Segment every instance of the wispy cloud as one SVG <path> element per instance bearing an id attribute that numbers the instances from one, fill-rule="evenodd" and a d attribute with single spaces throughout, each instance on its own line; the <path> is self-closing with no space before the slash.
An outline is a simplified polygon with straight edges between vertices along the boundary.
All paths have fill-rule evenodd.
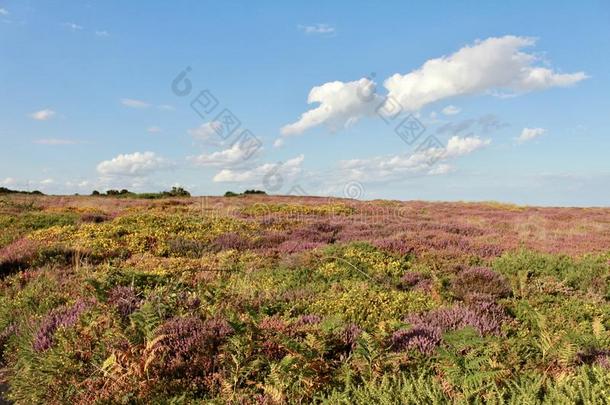
<path id="1" fill-rule="evenodd" d="M 530 140 L 534 139 L 546 133 L 546 129 L 542 128 L 524 128 L 521 133 L 517 140 L 520 143 L 526 142 Z"/>
<path id="2" fill-rule="evenodd" d="M 97 37 L 109 37 L 110 35 L 108 31 L 104 30 L 99 30 L 94 32 Z"/>
<path id="3" fill-rule="evenodd" d="M 50 119 L 55 115 L 55 111 L 51 109 L 44 109 L 42 110 L 30 113 L 29 115 L 32 119 L 40 121 L 45 121 Z"/>
<path id="4" fill-rule="evenodd" d="M 33 141 L 33 143 L 43 145 L 72 145 L 78 143 L 77 141 L 72 140 L 68 139 L 54 138 L 43 138 L 41 139 L 37 139 Z"/>
<path id="5" fill-rule="evenodd" d="M 120 101 L 122 105 L 132 108 L 138 108 L 142 109 L 143 108 L 147 108 L 151 106 L 150 103 L 141 100 L 128 98 L 124 98 L 120 100 Z"/>
<path id="6" fill-rule="evenodd" d="M 307 34 L 313 34 L 324 35 L 335 34 L 335 28 L 327 24 L 315 24 L 313 25 L 298 25 L 298 28 L 302 31 Z"/>
<path id="7" fill-rule="evenodd" d="M 442 109 L 442 113 L 445 115 L 455 115 L 460 113 L 461 111 L 461 109 L 455 106 L 451 105 L 449 105 Z"/>
<path id="8" fill-rule="evenodd" d="M 4 8 L 0 8 L 0 14 L 1 16 L 5 16 L 9 15 L 9 12 Z"/>
<path id="9" fill-rule="evenodd" d="M 147 128 L 147 132 L 152 133 L 158 133 L 162 132 L 162 128 L 161 128 L 157 126 L 151 126 Z"/>
<path id="10" fill-rule="evenodd" d="M 83 30 L 84 27 L 78 24 L 71 22 L 67 22 L 62 24 L 64 27 L 68 28 L 73 31 L 78 31 Z"/>

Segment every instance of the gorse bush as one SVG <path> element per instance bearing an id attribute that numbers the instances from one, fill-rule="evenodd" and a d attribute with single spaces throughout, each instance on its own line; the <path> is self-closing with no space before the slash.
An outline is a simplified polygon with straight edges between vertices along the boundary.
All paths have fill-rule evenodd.
<path id="1" fill-rule="evenodd" d="M 379 404 L 502 404 L 604 403 L 610 396 L 610 211 L 544 209 L 499 205 L 381 201 L 363 202 L 332 199 L 275 197 L 211 198 L 208 205 L 187 198 L 159 200 L 116 190 L 117 197 L 40 197 L 14 194 L 0 202 L 0 325 L 0 367 L 7 370 L 8 397 L 18 404 L 43 403 L 113 403 Z"/>

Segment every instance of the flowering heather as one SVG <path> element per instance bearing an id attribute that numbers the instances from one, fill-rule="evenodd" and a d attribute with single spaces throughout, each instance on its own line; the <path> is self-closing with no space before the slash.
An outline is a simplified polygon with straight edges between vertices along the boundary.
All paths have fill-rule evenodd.
<path id="1" fill-rule="evenodd" d="M 414 326 L 412 329 L 408 330 L 401 329 L 393 333 L 391 340 L 391 347 L 396 351 L 405 351 L 411 349 L 415 349 L 424 354 L 432 354 L 441 341 L 441 334 L 438 328 L 426 326 Z"/>
<path id="2" fill-rule="evenodd" d="M 499 335 L 501 331 L 501 327 L 507 318 L 502 307 L 490 301 L 475 301 L 477 302 L 466 304 L 458 304 L 451 307 L 434 310 L 420 314 L 407 316 L 405 321 L 414 326 L 427 327 L 436 329 L 441 332 L 445 332 L 462 329 L 468 327 L 473 327 L 481 335 Z"/>
<path id="3" fill-rule="evenodd" d="M 40 352 L 47 350 L 52 346 L 55 333 L 59 328 L 72 326 L 77 322 L 81 314 L 86 310 L 89 305 L 87 301 L 80 299 L 70 306 L 63 306 L 55 309 L 48 314 L 43 320 L 38 331 L 35 335 L 33 343 L 33 347 L 35 351 Z"/>
<path id="4" fill-rule="evenodd" d="M 197 375 L 211 371 L 219 345 L 234 331 L 225 320 L 215 318 L 204 321 L 197 317 L 192 316 L 183 318 L 172 318 L 159 327 L 157 334 L 163 338 L 156 345 L 163 358 L 162 362 L 157 366 L 160 373 L 176 378 L 182 375 Z"/>
<path id="5" fill-rule="evenodd" d="M 318 316 L 313 314 L 308 314 L 310 315 L 304 315 L 297 319 L 298 320 L 294 323 L 298 326 L 312 325 L 317 324 L 321 322 L 321 317 Z"/>
<path id="6" fill-rule="evenodd" d="M 457 274 L 452 284 L 452 292 L 459 298 L 464 299 L 473 294 L 483 295 L 487 295 L 491 297 L 500 298 L 506 297 L 510 294 L 511 290 L 503 276 L 488 268 L 483 268 L 479 267 L 467 269 Z"/>
<path id="7" fill-rule="evenodd" d="M 432 282 L 429 276 L 418 272 L 407 272 L 401 277 L 400 284 L 402 288 L 407 290 L 410 289 L 420 290 L 427 291 L 430 289 Z"/>
<path id="8" fill-rule="evenodd" d="M 40 246 L 39 243 L 28 238 L 22 238 L 0 249 L 0 274 L 11 272 L 20 268 L 25 267 L 34 259 L 38 252 Z"/>
<path id="9" fill-rule="evenodd" d="M 325 245 L 323 243 L 298 240 L 287 240 L 278 246 L 277 250 L 281 254 L 291 254 L 314 249 Z"/>
<path id="10" fill-rule="evenodd" d="M 215 249 L 219 251 L 231 249 L 242 250 L 251 248 L 251 242 L 245 237 L 237 233 L 229 232 L 220 235 L 212 241 L 212 245 Z"/>
<path id="11" fill-rule="evenodd" d="M 598 365 L 610 371 L 610 349 L 591 349 L 584 352 L 577 353 L 577 363 L 584 364 L 594 365 Z"/>
<path id="12" fill-rule="evenodd" d="M 108 295 L 108 302 L 115 307 L 121 316 L 121 317 L 126 318 L 140 306 L 142 300 L 137 295 L 136 291 L 130 286 L 122 286 L 118 285 L 111 289 Z"/>
<path id="13" fill-rule="evenodd" d="M 406 241 L 402 239 L 387 238 L 373 241 L 372 244 L 381 250 L 385 251 L 389 253 L 395 253 L 403 256 L 414 253 L 415 250 L 412 245 Z"/>
<path id="14" fill-rule="evenodd" d="M 362 330 L 356 324 L 351 323 L 346 326 L 342 331 L 340 335 L 341 342 L 350 350 L 352 350 L 356 347 L 357 341 L 362 332 Z"/>

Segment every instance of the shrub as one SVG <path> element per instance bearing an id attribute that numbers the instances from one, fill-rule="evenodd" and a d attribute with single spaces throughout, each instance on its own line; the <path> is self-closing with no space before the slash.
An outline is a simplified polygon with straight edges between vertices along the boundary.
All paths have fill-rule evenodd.
<path id="1" fill-rule="evenodd" d="M 507 319 L 504 308 L 492 302 L 483 300 L 467 304 L 459 304 L 446 308 L 442 308 L 425 313 L 407 316 L 404 320 L 414 326 L 433 328 L 441 332 L 453 331 L 468 327 L 472 327 L 482 336 L 490 334 L 495 335 L 499 335 L 501 331 L 501 326 Z"/>
<path id="2" fill-rule="evenodd" d="M 197 317 L 191 316 L 184 318 L 172 318 L 160 326 L 157 332 L 158 340 L 155 346 L 158 351 L 158 360 L 155 364 L 154 369 L 159 375 L 166 378 L 177 379 L 186 378 L 198 381 L 213 370 L 219 347 L 233 331 L 230 325 L 224 320 L 215 318 L 204 321 Z"/>
<path id="3" fill-rule="evenodd" d="M 415 349 L 424 354 L 431 354 L 441 342 L 441 334 L 438 329 L 426 326 L 416 326 L 409 330 L 402 329 L 395 332 L 394 333 L 391 338 L 391 347 L 396 351 L 405 351 L 411 349 Z"/>
<path id="4" fill-rule="evenodd" d="M 484 295 L 495 298 L 501 298 L 506 297 L 510 294 L 511 290 L 506 280 L 499 274 L 488 268 L 470 268 L 458 273 L 451 285 L 451 290 L 455 296 L 461 299 L 466 299 L 470 296 L 477 295 Z"/>
<path id="5" fill-rule="evenodd" d="M 34 351 L 42 352 L 50 348 L 53 344 L 54 335 L 59 328 L 72 326 L 77 322 L 80 316 L 87 308 L 91 304 L 84 300 L 80 299 L 70 306 L 63 306 L 55 309 L 44 318 L 37 332 L 34 337 L 33 344 Z"/>
<path id="6" fill-rule="evenodd" d="M 117 285 L 110 290 L 108 294 L 108 302 L 117 309 L 122 318 L 126 318 L 140 306 L 142 299 L 138 297 L 134 288 L 130 286 L 125 286 Z"/>

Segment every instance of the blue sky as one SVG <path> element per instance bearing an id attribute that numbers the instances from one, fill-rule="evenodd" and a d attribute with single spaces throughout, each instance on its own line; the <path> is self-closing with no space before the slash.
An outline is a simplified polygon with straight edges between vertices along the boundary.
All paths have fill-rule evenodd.
<path id="1" fill-rule="evenodd" d="M 93 189 L 124 188 L 137 191 L 156 191 L 180 184 L 199 196 L 256 187 L 272 193 L 349 196 L 365 199 L 496 200 L 525 204 L 590 206 L 609 204 L 610 92 L 610 5 L 606 2 L 437 2 L 221 2 L 17 1 L 0 1 L 0 186 L 21 189 L 39 189 L 48 193 L 90 193 Z M 215 109 L 202 117 L 190 105 L 205 89 L 219 102 Z M 188 66 L 191 92 L 181 97 L 172 91 L 172 81 Z M 242 124 L 225 140 L 221 110 L 228 109 Z M 404 121 L 415 140 L 410 145 L 397 134 L 396 127 Z M 397 104 L 401 114 L 392 115 Z"/>

